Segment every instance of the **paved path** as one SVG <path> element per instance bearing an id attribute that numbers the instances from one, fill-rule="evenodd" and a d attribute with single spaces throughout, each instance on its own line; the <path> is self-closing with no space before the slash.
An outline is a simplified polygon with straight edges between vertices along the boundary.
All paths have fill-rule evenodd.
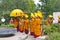
<path id="1" fill-rule="evenodd" d="M 0 40 L 37 40 L 38 39 L 39 40 L 39 38 L 36 38 L 36 39 L 32 36 L 28 34 L 29 35 L 27 35 L 23 33 L 18 32 L 18 33 L 15 34 L 15 36 L 9 37 L 0 38 Z M 43 39 L 44 38 L 45 38 L 45 36 L 43 37 L 39 37 Z"/>

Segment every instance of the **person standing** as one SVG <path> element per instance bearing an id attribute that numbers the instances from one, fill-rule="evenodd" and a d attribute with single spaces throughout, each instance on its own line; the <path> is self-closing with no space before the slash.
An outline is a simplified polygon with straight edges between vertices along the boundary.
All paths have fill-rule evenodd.
<path id="1" fill-rule="evenodd" d="M 53 16 L 51 15 L 49 15 L 46 21 L 46 25 L 49 26 L 50 26 L 53 21 Z"/>
<path id="2" fill-rule="evenodd" d="M 5 20 L 6 21 L 3 15 L 1 19 L 2 24 L 5 24 Z"/>
<path id="3" fill-rule="evenodd" d="M 19 21 L 18 17 L 15 17 L 13 23 L 14 23 L 14 27 L 17 28 L 17 33 L 19 30 Z"/>
<path id="4" fill-rule="evenodd" d="M 10 24 L 13 24 L 13 19 L 11 17 L 10 22 Z"/>
<path id="5" fill-rule="evenodd" d="M 24 30 L 24 21 L 23 16 L 21 16 L 19 22 L 19 30 L 22 34 Z"/>
<path id="6" fill-rule="evenodd" d="M 29 32 L 29 22 L 28 15 L 26 13 L 25 16 L 24 27 L 25 33 L 28 34 Z"/>
<path id="7" fill-rule="evenodd" d="M 33 22 L 35 22 L 34 18 L 34 14 L 32 12 L 31 14 L 30 25 L 30 35 L 34 36 L 34 27 L 35 23 Z"/>
<path id="8" fill-rule="evenodd" d="M 36 14 L 37 16 L 35 19 L 35 34 L 34 38 L 38 38 L 36 37 L 42 36 L 42 14 L 38 13 Z"/>

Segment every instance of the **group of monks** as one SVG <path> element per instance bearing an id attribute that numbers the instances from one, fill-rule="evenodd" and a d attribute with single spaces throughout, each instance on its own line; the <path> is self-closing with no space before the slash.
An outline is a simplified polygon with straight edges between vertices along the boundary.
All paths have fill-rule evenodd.
<path id="1" fill-rule="evenodd" d="M 31 33 L 29 34 L 35 37 L 34 38 L 41 36 L 42 36 L 42 19 L 43 15 L 42 17 L 42 12 L 38 11 L 34 13 L 31 13 L 30 18 L 29 20 L 29 16 L 26 14 L 22 15 L 19 17 L 15 17 L 14 20 L 14 27 L 18 29 L 16 30 L 22 33 L 25 32 L 25 34 Z M 46 20 L 46 24 L 47 26 L 51 25 L 51 24 L 53 21 L 53 16 L 51 15 L 50 14 Z M 59 20 L 58 21 L 60 24 L 60 16 L 58 16 Z"/>
<path id="2" fill-rule="evenodd" d="M 18 29 L 16 30 L 22 33 L 25 32 L 26 34 L 30 33 L 30 35 L 34 36 L 34 38 L 41 36 L 42 36 L 42 13 L 40 11 L 36 11 L 38 12 L 32 13 L 31 12 L 30 19 L 27 19 L 30 17 L 26 14 L 23 14 L 25 15 L 18 17 L 20 18 L 16 17 L 14 19 L 14 27 Z"/>

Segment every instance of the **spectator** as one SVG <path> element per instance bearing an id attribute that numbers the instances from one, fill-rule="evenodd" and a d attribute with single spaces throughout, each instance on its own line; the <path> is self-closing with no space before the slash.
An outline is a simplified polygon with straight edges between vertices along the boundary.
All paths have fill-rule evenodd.
<path id="1" fill-rule="evenodd" d="M 13 24 L 13 19 L 11 17 L 10 22 L 10 24 Z"/>
<path id="2" fill-rule="evenodd" d="M 2 24 L 5 24 L 5 18 L 2 16 L 1 20 Z"/>

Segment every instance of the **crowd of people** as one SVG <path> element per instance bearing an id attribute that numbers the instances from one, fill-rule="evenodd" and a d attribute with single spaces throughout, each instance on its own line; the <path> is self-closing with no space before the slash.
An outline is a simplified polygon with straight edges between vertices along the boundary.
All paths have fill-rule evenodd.
<path id="1" fill-rule="evenodd" d="M 30 35 L 34 36 L 35 38 L 41 36 L 42 36 L 42 17 L 43 17 L 41 12 L 39 11 L 35 12 L 37 13 L 31 13 L 30 18 L 29 20 L 29 16 L 26 14 L 19 16 L 21 17 L 16 17 L 15 16 L 14 21 L 11 17 L 10 24 L 14 24 L 14 27 L 17 28 L 17 31 L 23 33 L 24 31 L 27 35 L 30 31 Z"/>
<path id="2" fill-rule="evenodd" d="M 34 13 L 31 13 L 30 18 L 29 20 L 29 16 L 26 14 L 19 16 L 21 17 L 16 17 L 15 16 L 14 21 L 11 17 L 10 24 L 14 24 L 14 27 L 17 28 L 17 31 L 22 33 L 25 32 L 25 34 L 31 33 L 29 34 L 35 37 L 34 38 L 38 37 L 43 35 L 42 28 L 42 19 L 43 17 L 42 12 L 38 11 Z M 47 19 L 46 20 L 46 25 L 49 26 L 52 24 L 53 20 L 54 20 L 52 15 L 49 15 Z M 60 24 L 60 16 L 58 16 L 59 20 L 58 21 Z"/>

